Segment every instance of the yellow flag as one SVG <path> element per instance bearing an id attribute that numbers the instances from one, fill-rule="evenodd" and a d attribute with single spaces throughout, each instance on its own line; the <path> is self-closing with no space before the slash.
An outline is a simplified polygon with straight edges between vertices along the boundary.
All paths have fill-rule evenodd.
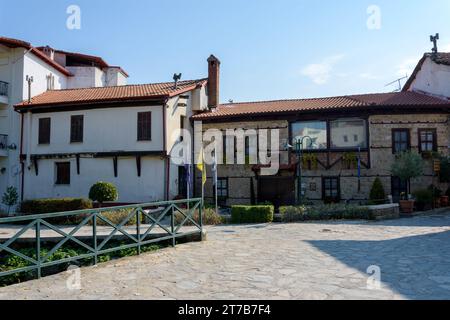
<path id="1" fill-rule="evenodd" d="M 207 179 L 206 166 L 204 164 L 203 154 L 203 150 L 202 150 L 200 155 L 199 156 L 199 160 L 197 165 L 198 171 L 199 169 L 202 173 L 202 185 L 204 186 L 206 183 Z"/>

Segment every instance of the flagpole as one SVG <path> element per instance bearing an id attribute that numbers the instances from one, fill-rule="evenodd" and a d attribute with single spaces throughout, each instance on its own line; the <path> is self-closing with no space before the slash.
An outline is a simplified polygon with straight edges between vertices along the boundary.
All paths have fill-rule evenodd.
<path id="1" fill-rule="evenodd" d="M 214 155 L 214 168 L 215 166 L 214 175 L 215 193 L 215 204 L 216 214 L 219 214 L 218 205 L 218 185 L 217 187 L 218 179 L 218 169 L 217 158 L 217 154 L 215 150 Z"/>

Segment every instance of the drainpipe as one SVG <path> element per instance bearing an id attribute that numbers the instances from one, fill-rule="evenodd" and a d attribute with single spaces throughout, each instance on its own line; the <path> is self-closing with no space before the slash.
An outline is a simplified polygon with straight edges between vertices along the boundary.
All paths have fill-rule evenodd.
<path id="1" fill-rule="evenodd" d="M 32 119 L 32 115 L 31 111 L 28 111 L 27 114 L 27 139 L 26 144 L 27 142 L 27 148 L 26 153 L 27 151 L 26 161 L 26 165 L 29 170 L 31 166 L 31 131 Z"/>
<path id="2" fill-rule="evenodd" d="M 167 134 L 166 129 L 167 131 L 166 118 L 167 120 L 166 113 L 166 109 L 168 105 L 167 104 L 169 99 L 164 100 L 163 109 L 163 148 L 165 159 L 165 178 L 164 187 L 165 201 L 169 201 L 170 183 L 170 156 L 167 152 Z"/>
<path id="3" fill-rule="evenodd" d="M 21 113 L 21 123 L 20 150 L 19 159 L 21 166 L 21 201 L 25 200 L 24 199 L 24 184 L 25 180 L 24 175 L 24 169 L 25 167 L 23 158 L 22 160 L 23 150 L 23 135 L 24 119 L 24 115 L 25 114 Z"/>

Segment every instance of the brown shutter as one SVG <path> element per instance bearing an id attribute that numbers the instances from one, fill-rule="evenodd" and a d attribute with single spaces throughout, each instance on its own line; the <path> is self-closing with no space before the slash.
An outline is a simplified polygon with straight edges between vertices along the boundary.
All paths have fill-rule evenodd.
<path id="1" fill-rule="evenodd" d="M 49 144 L 50 142 L 51 123 L 51 119 L 49 118 L 43 118 L 39 119 L 39 130 L 38 143 L 41 144 Z"/>
<path id="2" fill-rule="evenodd" d="M 151 141 L 151 112 L 139 112 L 138 115 L 138 124 L 137 129 L 138 141 Z"/>

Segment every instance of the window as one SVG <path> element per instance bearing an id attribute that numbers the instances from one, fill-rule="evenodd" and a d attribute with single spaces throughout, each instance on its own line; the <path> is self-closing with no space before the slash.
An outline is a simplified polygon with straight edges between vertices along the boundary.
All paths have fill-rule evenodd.
<path id="1" fill-rule="evenodd" d="M 393 154 L 401 153 L 410 149 L 410 133 L 409 129 L 393 129 L 392 132 L 392 146 Z"/>
<path id="2" fill-rule="evenodd" d="M 76 143 L 83 142 L 83 134 L 84 120 L 84 116 L 82 115 L 77 115 L 75 116 L 71 116 L 71 143 Z"/>
<path id="3" fill-rule="evenodd" d="M 436 152 L 437 150 L 437 136 L 436 129 L 419 129 L 418 133 L 419 137 L 419 151 L 420 153 L 425 152 Z"/>
<path id="4" fill-rule="evenodd" d="M 293 123 L 291 128 L 292 130 L 292 143 L 295 147 L 295 142 L 301 139 L 306 136 L 308 136 L 313 140 L 305 139 L 304 142 L 303 149 L 310 150 L 327 150 L 327 123 L 324 121 L 314 121 L 312 122 L 301 122 Z"/>
<path id="5" fill-rule="evenodd" d="M 217 183 L 217 196 L 220 198 L 227 198 L 228 196 L 228 178 L 218 178 Z"/>
<path id="6" fill-rule="evenodd" d="M 341 120 L 332 121 L 330 122 L 331 142 L 331 148 L 335 149 L 356 148 L 367 148 L 367 138 L 366 121 L 363 119 L 339 119 Z M 353 141 L 348 138 L 353 136 Z"/>
<path id="7" fill-rule="evenodd" d="M 41 144 L 49 144 L 50 142 L 51 121 L 51 119 L 49 118 L 42 118 L 40 119 L 39 120 L 39 124 L 38 143 Z"/>
<path id="8" fill-rule="evenodd" d="M 138 115 L 138 141 L 151 141 L 151 112 L 139 112 Z"/>
<path id="9" fill-rule="evenodd" d="M 332 203 L 339 202 L 340 200 L 340 189 L 339 178 L 337 177 L 326 177 L 328 178 L 323 178 L 323 186 L 322 190 L 323 194 L 323 200 L 327 203 Z"/>
<path id="10" fill-rule="evenodd" d="M 54 182 L 58 185 L 69 185 L 70 183 L 70 162 L 64 162 L 60 163 L 56 163 L 56 182 Z"/>

